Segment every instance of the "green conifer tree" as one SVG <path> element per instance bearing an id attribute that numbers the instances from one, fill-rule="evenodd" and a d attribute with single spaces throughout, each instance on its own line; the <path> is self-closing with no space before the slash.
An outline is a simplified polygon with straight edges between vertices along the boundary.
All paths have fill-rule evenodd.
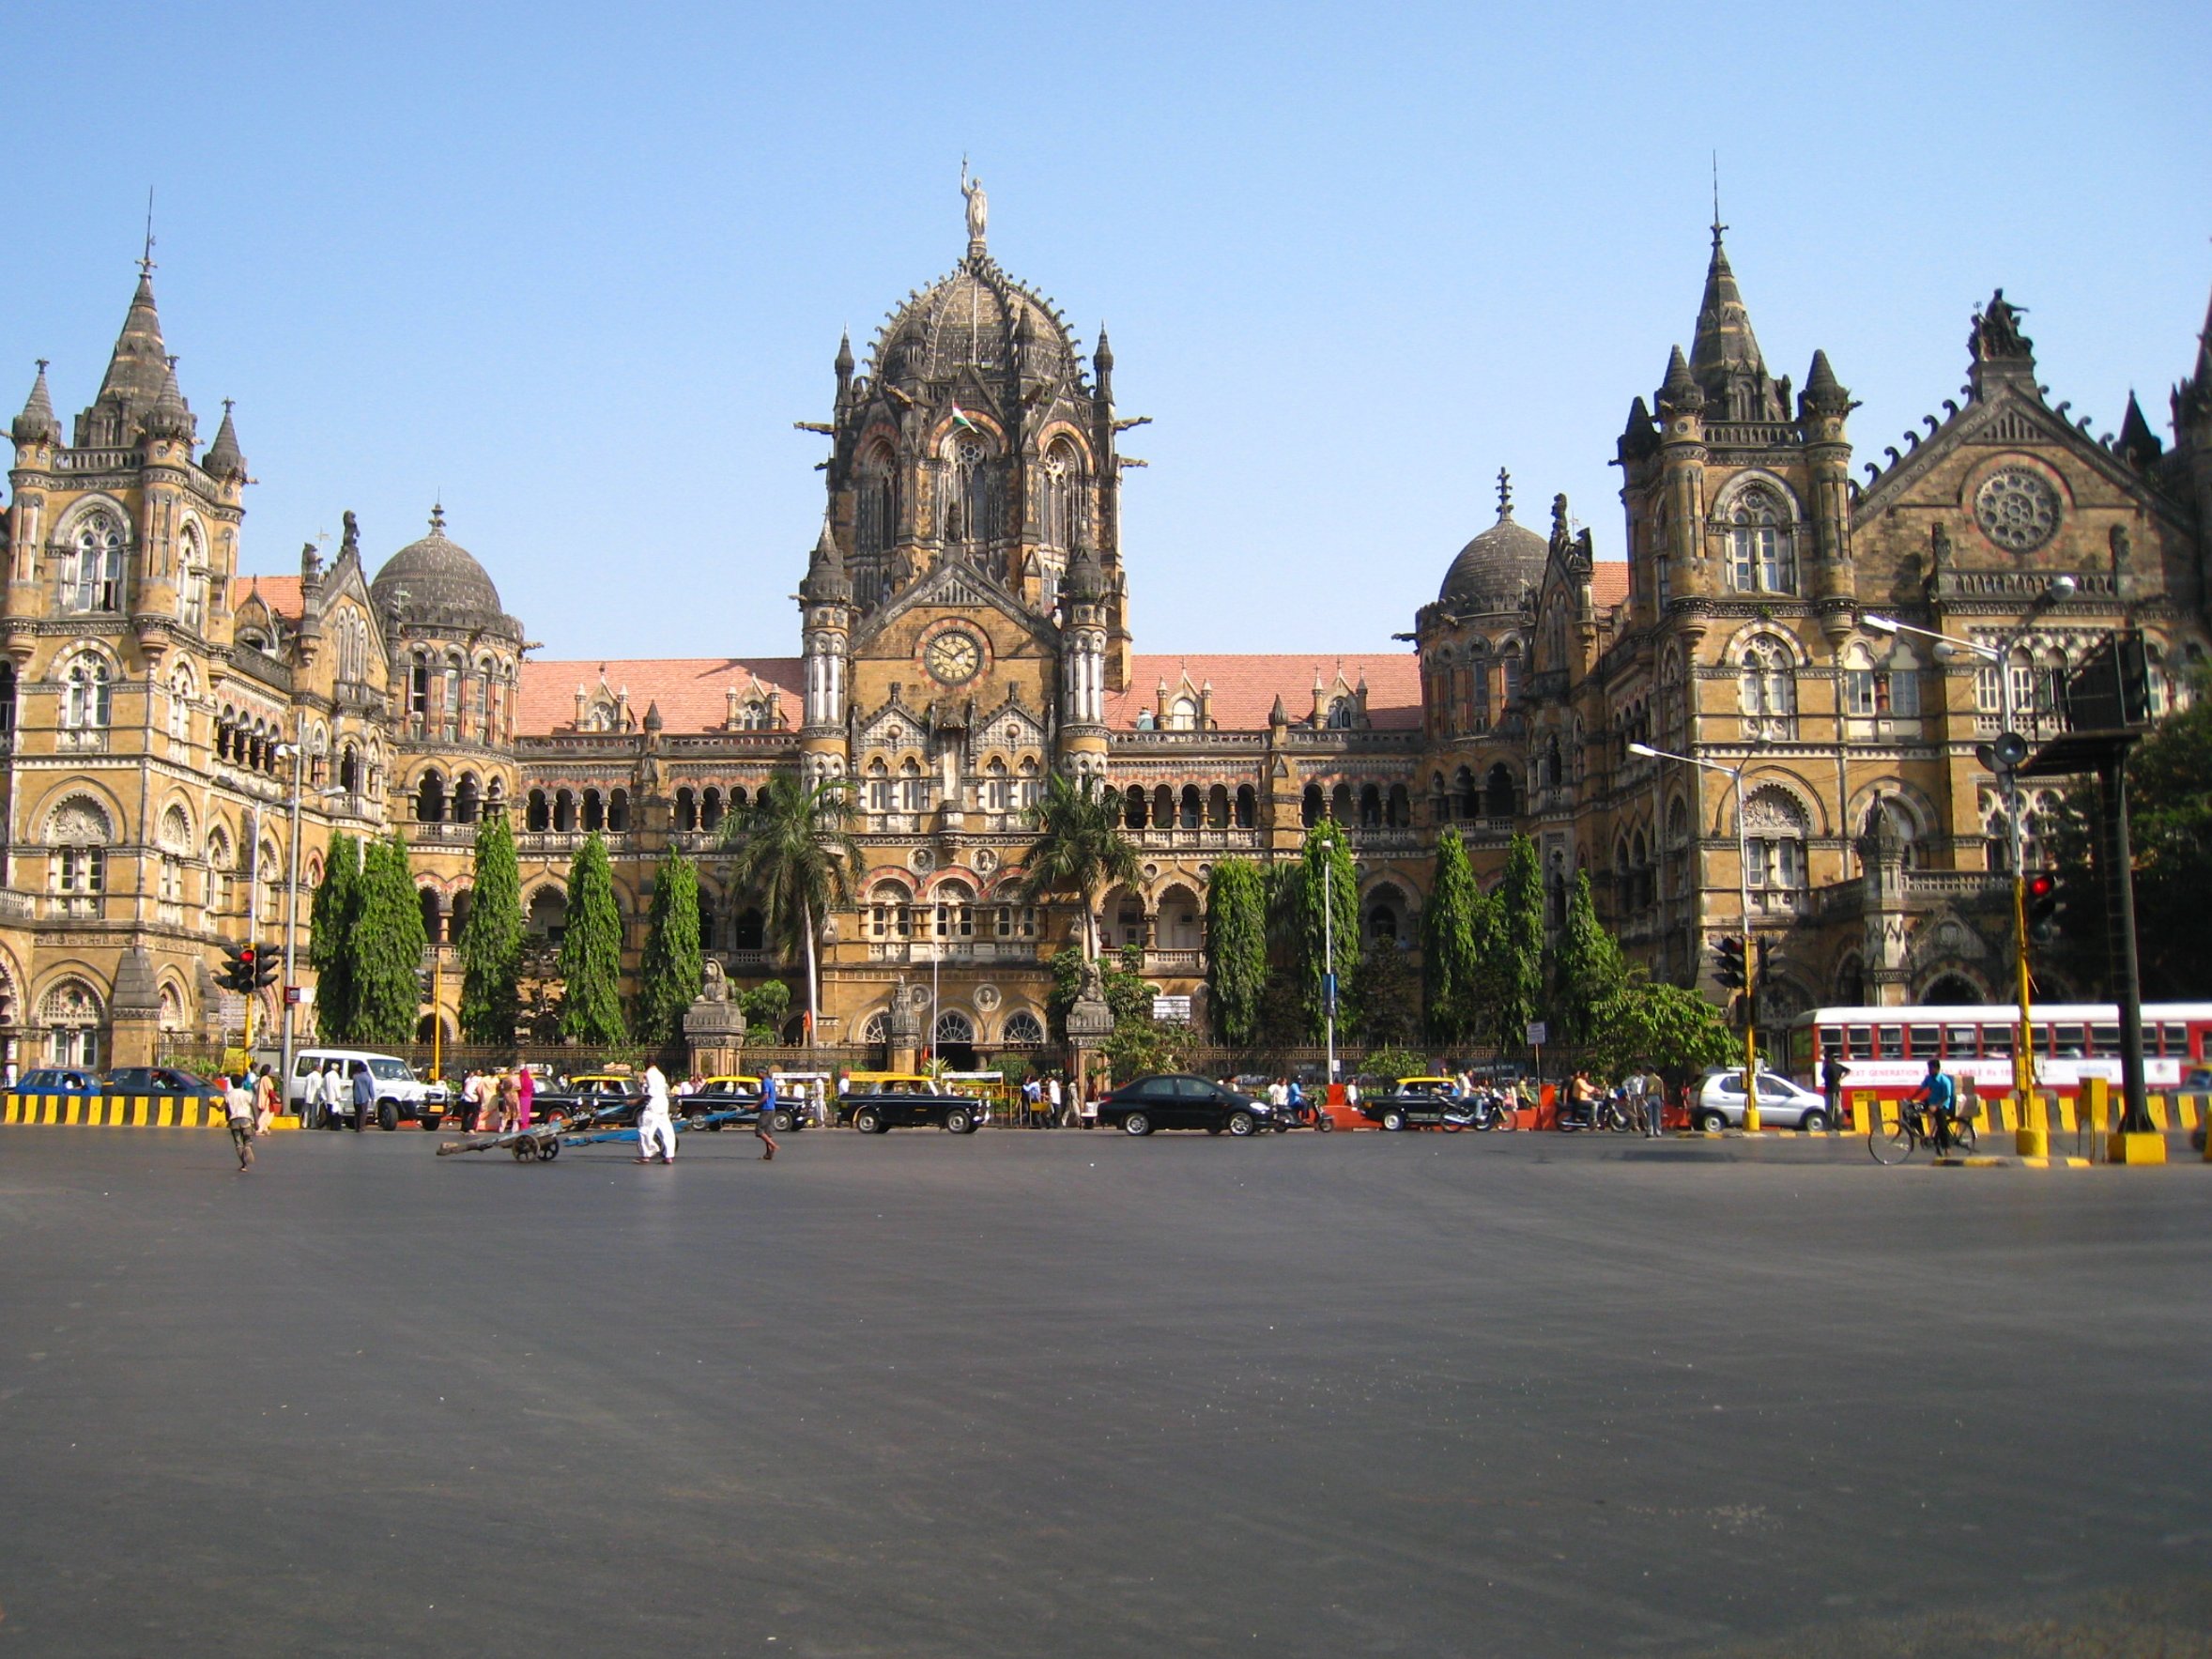
<path id="1" fill-rule="evenodd" d="M 670 1044 L 682 1036 L 684 1016 L 699 993 L 703 976 L 697 868 L 673 845 L 665 853 L 655 874 L 647 937 L 642 956 L 635 1022 L 637 1038 L 649 1044 Z"/>
<path id="2" fill-rule="evenodd" d="M 324 1043 L 343 1043 L 350 1038 L 353 1014 L 352 937 L 358 911 L 361 868 L 361 847 L 352 835 L 340 831 L 333 835 L 325 854 L 324 872 L 312 899 L 307 960 L 316 973 L 315 1009 L 317 1035 Z"/>
<path id="3" fill-rule="evenodd" d="M 1267 977 L 1267 892 L 1259 867 L 1248 859 L 1224 859 L 1215 865 L 1207 883 L 1206 938 L 1211 1017 L 1217 1040 L 1237 1046 L 1252 1042 L 1256 1035 L 1260 1007 Z"/>
<path id="4" fill-rule="evenodd" d="M 1447 826 L 1438 842 L 1432 890 L 1422 916 L 1424 1016 L 1429 1036 L 1442 1043 L 1471 1042 L 1477 1034 L 1477 1003 L 1481 975 L 1477 932 L 1485 900 L 1476 881 L 1460 836 Z"/>
<path id="5" fill-rule="evenodd" d="M 1620 996 L 1629 978 L 1627 963 L 1615 938 L 1605 929 L 1596 914 L 1587 870 L 1576 874 L 1552 966 L 1552 986 L 1547 1015 L 1556 1028 L 1553 1040 L 1585 1044 L 1595 1039 L 1605 1014 Z"/>
<path id="6" fill-rule="evenodd" d="M 1335 822 L 1325 820 L 1308 831 L 1297 889 L 1300 987 L 1310 1037 L 1318 1041 L 1325 1032 L 1325 963 L 1332 963 L 1340 989 L 1349 983 L 1359 968 L 1360 957 L 1360 923 L 1357 876 L 1345 836 Z"/>
<path id="7" fill-rule="evenodd" d="M 474 846 L 470 909 L 457 945 L 464 973 L 458 1019 L 469 1042 L 504 1047 L 514 1042 L 520 1015 L 519 979 L 524 926 L 515 845 L 506 814 L 494 812 L 480 820 Z"/>
<path id="8" fill-rule="evenodd" d="M 391 839 L 371 841 L 364 853 L 357 918 L 351 934 L 354 1004 L 349 1035 L 357 1042 L 391 1045 L 411 1042 L 417 1032 L 422 1000 L 420 975 L 426 941 L 420 900 L 402 832 L 395 830 Z"/>
<path id="9" fill-rule="evenodd" d="M 619 1043 L 627 1038 L 621 997 L 622 921 L 614 895 L 610 864 L 599 832 L 593 831 L 572 862 L 567 893 L 567 920 L 559 963 L 564 991 L 561 1011 L 562 1037 L 593 1045 Z"/>
<path id="10" fill-rule="evenodd" d="M 1525 1027 L 1537 1017 L 1544 988 L 1544 898 L 1538 853 L 1530 837 L 1517 834 L 1512 837 L 1504 879 L 1491 900 L 1493 913 L 1479 929 L 1477 943 L 1482 963 L 1482 1020 L 1485 1036 L 1499 1048 L 1517 1050 L 1525 1046 Z"/>

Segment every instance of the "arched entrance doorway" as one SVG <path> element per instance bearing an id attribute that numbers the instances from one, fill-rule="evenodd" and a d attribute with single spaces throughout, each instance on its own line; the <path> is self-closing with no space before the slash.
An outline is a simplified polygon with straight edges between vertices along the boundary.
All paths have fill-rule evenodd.
<path id="1" fill-rule="evenodd" d="M 972 1070 L 976 1067 L 975 1026 L 967 1015 L 958 1010 L 948 1009 L 939 1013 L 934 1031 L 934 1053 L 950 1069 L 958 1071 Z"/>

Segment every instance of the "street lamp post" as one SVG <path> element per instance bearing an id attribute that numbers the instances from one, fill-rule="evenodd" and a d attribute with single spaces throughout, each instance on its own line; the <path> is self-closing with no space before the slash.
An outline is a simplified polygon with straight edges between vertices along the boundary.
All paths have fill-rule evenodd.
<path id="1" fill-rule="evenodd" d="M 2032 988 L 2026 920 L 2024 847 L 2017 768 L 2025 752 L 2000 757 L 2000 781 L 2005 803 L 2007 855 L 2010 868 L 2015 933 L 2016 1028 L 2013 1045 L 2013 1095 L 2016 1117 L 2016 1152 L 2022 1157 L 2040 1157 L 2048 1155 L 2048 1130 L 2037 1121 L 2031 1128 L 2030 1098 L 2034 1085 L 2034 1052 L 2032 1045 Z M 2014 734 L 2016 718 L 2010 660 L 2013 650 L 2035 626 L 2034 620 L 2019 625 L 1993 645 L 1905 623 L 1885 616 L 1862 615 L 1862 625 L 1879 632 L 1912 634 L 1968 652 L 1995 668 L 1999 693 L 2000 744 Z M 2034 612 L 2071 597 L 2079 586 L 2072 576 L 2054 577 L 2035 602 Z"/>
<path id="2" fill-rule="evenodd" d="M 1762 1128 L 1758 1103 L 1757 1068 L 1756 988 L 1757 978 L 1748 897 L 1748 844 L 1744 812 L 1743 774 L 1748 759 L 1732 766 L 1689 755 L 1663 750 L 1643 743 L 1630 743 L 1629 752 L 1648 758 L 1674 760 L 1706 770 L 1723 773 L 1732 777 L 1739 857 L 1739 931 L 1743 949 L 1744 975 L 1745 1111 L 1743 1127 L 1746 1133 L 1759 1133 Z"/>
<path id="3" fill-rule="evenodd" d="M 290 801 L 287 899 L 283 957 L 282 996 L 283 1004 L 282 1063 L 279 1086 L 281 1101 L 289 1087 L 296 1045 L 295 961 L 300 873 L 301 795 L 304 773 L 304 744 L 280 745 L 280 752 L 289 747 L 294 763 Z"/>

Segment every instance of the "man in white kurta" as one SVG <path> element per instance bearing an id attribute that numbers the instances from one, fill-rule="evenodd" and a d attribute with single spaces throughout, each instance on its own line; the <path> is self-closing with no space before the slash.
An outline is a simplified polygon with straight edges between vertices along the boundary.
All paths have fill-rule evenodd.
<path id="1" fill-rule="evenodd" d="M 672 1164 L 676 1147 L 676 1135 L 671 1119 L 669 1089 L 665 1075 L 656 1064 L 649 1065 L 644 1076 L 646 1098 L 637 1121 L 639 1154 L 637 1162 L 658 1161 Z"/>

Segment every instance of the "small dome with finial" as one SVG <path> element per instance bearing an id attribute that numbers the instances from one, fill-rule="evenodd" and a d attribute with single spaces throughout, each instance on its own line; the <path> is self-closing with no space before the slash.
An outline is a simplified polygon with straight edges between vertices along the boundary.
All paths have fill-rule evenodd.
<path id="1" fill-rule="evenodd" d="M 1498 474 L 1498 516 L 1496 524 L 1468 542 L 1453 560 L 1439 591 L 1439 603 L 1464 612 L 1509 609 L 1518 605 L 1523 591 L 1541 580 L 1549 550 L 1545 537 L 1513 520 L 1510 474 L 1502 468 Z"/>
<path id="2" fill-rule="evenodd" d="M 475 558 L 447 536 L 442 505 L 434 506 L 427 535 L 399 549 L 379 569 L 370 588 L 379 608 L 417 626 L 483 628 L 519 641 L 520 626 L 504 615 L 496 587 Z"/>

